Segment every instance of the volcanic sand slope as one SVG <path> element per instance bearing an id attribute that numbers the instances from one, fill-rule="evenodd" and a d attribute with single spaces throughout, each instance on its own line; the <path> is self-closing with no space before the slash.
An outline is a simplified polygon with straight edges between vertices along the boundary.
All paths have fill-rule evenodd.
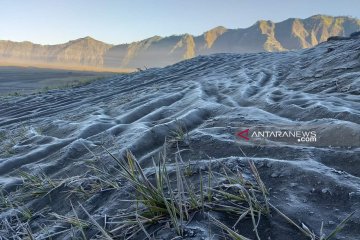
<path id="1" fill-rule="evenodd" d="M 114 163 L 101 145 L 117 156 L 122 156 L 128 149 L 137 157 L 147 173 L 152 171 L 152 158 L 157 159 L 166 137 L 170 137 L 180 124 L 187 132 L 187 144 L 180 146 L 182 159 L 194 165 L 196 176 L 210 161 L 223 163 L 233 169 L 242 169 L 246 174 L 248 159 L 253 160 L 265 184 L 270 190 L 270 202 L 299 224 L 303 223 L 317 233 L 324 221 L 324 232 L 328 233 L 343 219 L 360 206 L 360 147 L 342 148 L 305 146 L 281 143 L 261 146 L 244 141 L 236 141 L 235 134 L 241 126 L 283 124 L 289 126 L 318 124 L 330 131 L 342 125 L 359 135 L 360 113 L 360 38 L 323 43 L 312 49 L 279 53 L 237 54 L 221 54 L 198 57 L 164 68 L 117 76 L 77 88 L 8 99 L 0 102 L 0 127 L 1 139 L 0 182 L 8 193 L 15 192 L 17 184 L 22 184 L 18 170 L 35 173 L 45 173 L 49 178 L 60 179 L 86 175 L 91 165 L 111 167 Z M 124 190 L 98 192 L 88 199 L 65 194 L 64 189 L 56 189 L 47 196 L 43 196 L 25 203 L 31 212 L 42 212 L 29 220 L 29 224 L 35 237 L 40 239 L 50 233 L 63 230 L 49 213 L 64 215 L 72 214 L 70 199 L 81 218 L 87 219 L 78 206 L 78 201 L 97 219 L 101 220 L 130 205 L 119 200 L 129 198 L 129 193 L 124 182 Z M 296 229 L 285 222 L 271 220 L 259 226 L 263 239 L 307 239 Z M 356 212 L 339 235 L 343 239 L 357 239 L 360 235 L 360 213 Z M 208 237 L 208 223 L 195 217 L 188 227 L 196 230 L 195 238 Z M 4 210 L 0 215 L 2 221 L 14 215 L 14 211 Z M 251 238 L 255 238 L 251 230 L 240 227 L 238 231 Z M 58 239 L 70 239 L 70 233 L 65 231 Z M 230 217 L 223 216 L 224 221 L 231 221 Z M 95 227 L 89 233 L 97 233 Z M 212 233 L 222 234 L 213 229 Z M 39 226 L 46 226 L 46 231 Z"/>

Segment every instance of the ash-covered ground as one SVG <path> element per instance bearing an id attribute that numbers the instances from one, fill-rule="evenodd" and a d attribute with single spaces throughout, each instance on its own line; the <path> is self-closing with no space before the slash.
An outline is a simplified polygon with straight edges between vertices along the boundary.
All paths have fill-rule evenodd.
<path id="1" fill-rule="evenodd" d="M 221 54 L 202 56 L 167 67 L 120 75 L 83 86 L 64 90 L 52 90 L 47 93 L 1 99 L 0 105 L 0 183 L 2 187 L 2 202 L 0 206 L 0 239 L 29 239 L 30 233 L 36 239 L 80 239 L 84 237 L 77 225 L 59 216 L 74 217 L 74 212 L 82 219 L 90 224 L 83 228 L 87 238 L 98 238 L 102 234 L 81 208 L 80 203 L 114 239 L 124 239 L 120 232 L 112 232 L 117 226 L 112 217 L 133 210 L 133 192 L 127 181 L 117 180 L 118 187 L 107 189 L 95 188 L 92 179 L 94 166 L 109 172 L 109 179 L 116 174 L 111 167 L 117 165 L 105 149 L 121 159 L 128 150 L 137 158 L 149 177 L 154 170 L 153 161 L 157 161 L 166 143 L 168 166 L 173 166 L 175 155 L 181 155 L 181 163 L 192 174 L 186 174 L 194 185 L 200 185 L 200 177 L 206 177 L 211 163 L 214 172 L 224 166 L 250 177 L 249 160 L 254 162 L 264 183 L 269 190 L 269 202 L 300 226 L 305 226 L 319 238 L 322 223 L 324 234 L 329 234 L 347 216 L 360 208 L 360 38 L 327 41 L 311 49 L 278 53 L 238 54 Z M 245 127 L 282 125 L 289 129 L 301 126 L 305 129 L 316 126 L 317 136 L 327 138 L 326 144 L 287 142 L 274 139 L 267 143 L 261 144 L 236 137 L 236 133 Z M 261 239 L 311 239 L 282 218 L 276 211 L 271 211 L 270 215 L 261 217 L 258 227 Z M 185 239 L 224 239 L 228 235 L 200 214 L 194 213 L 191 219 L 187 220 Z M 354 213 L 345 226 L 333 239 L 360 239 L 360 211 Z M 169 223 L 156 223 L 156 228 L 150 224 L 144 226 L 154 239 L 171 239 L 177 235 Z M 246 220 L 233 229 L 251 239 L 256 239 L 250 219 Z M 212 215 L 231 227 L 239 216 L 232 214 L 216 213 Z M 44 182 L 55 178 L 58 184 L 44 192 L 37 193 L 36 189 L 44 191 L 37 178 Z M 141 232 L 132 239 L 145 239 L 149 237 Z"/>

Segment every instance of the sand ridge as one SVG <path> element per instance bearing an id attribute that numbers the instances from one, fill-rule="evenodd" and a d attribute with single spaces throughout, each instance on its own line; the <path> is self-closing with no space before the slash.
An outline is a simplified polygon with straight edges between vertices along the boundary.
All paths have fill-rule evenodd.
<path id="1" fill-rule="evenodd" d="M 187 131 L 187 150 L 182 153 L 183 158 L 200 167 L 211 159 L 220 161 L 232 166 L 245 166 L 248 158 L 254 161 L 266 185 L 271 189 L 273 203 L 290 216 L 318 229 L 323 220 L 326 232 L 348 214 L 360 207 L 360 148 L 355 144 L 351 147 L 331 147 L 280 143 L 261 146 L 236 139 L 235 134 L 243 126 L 281 124 L 288 126 L 319 124 L 329 131 L 341 125 L 349 128 L 356 137 L 359 133 L 360 115 L 360 38 L 322 43 L 315 48 L 279 53 L 237 54 L 219 54 L 197 57 L 168 67 L 150 69 L 141 72 L 115 76 L 77 88 L 62 90 L 53 90 L 42 94 L 11 98 L 0 102 L 0 129 L 1 137 L 0 182 L 7 191 L 12 192 L 21 181 L 17 171 L 43 172 L 49 176 L 59 178 L 78 176 L 85 173 L 90 162 L 98 161 L 107 166 L 114 164 L 100 145 L 119 156 L 130 150 L 150 172 L 151 158 L 161 151 L 165 138 L 175 132 L 179 124 Z M 121 205 L 118 200 L 126 196 L 126 190 L 104 193 L 81 202 L 96 216 L 112 215 Z M 66 206 L 61 191 L 53 194 L 51 203 L 42 199 L 27 202 L 28 206 L 40 211 L 47 207 L 60 214 L 70 213 L 72 209 Z M 293 234 L 294 239 L 304 239 L 290 226 L 282 226 L 274 222 L 270 229 L 263 237 L 274 239 L 287 239 L 288 234 Z M 356 239 L 360 234 L 360 213 L 356 213 L 340 236 L 344 239 Z M 46 217 L 39 217 L 31 222 L 36 237 L 44 236 L 37 224 L 46 223 Z M 201 223 L 194 223 L 194 228 L 199 229 L 198 240 L 207 235 Z M 59 225 L 55 222 L 49 224 L 49 232 L 57 231 Z M 57 239 L 70 239 L 69 233 L 63 233 Z M 11 212 L 2 212 L 0 219 L 8 217 Z"/>

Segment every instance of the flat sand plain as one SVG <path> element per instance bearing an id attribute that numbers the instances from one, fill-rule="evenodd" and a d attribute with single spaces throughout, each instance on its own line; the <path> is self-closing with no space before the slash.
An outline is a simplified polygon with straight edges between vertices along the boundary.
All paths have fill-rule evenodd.
<path id="1" fill-rule="evenodd" d="M 71 85 L 85 83 L 97 79 L 109 76 L 114 73 L 91 72 L 81 71 L 64 70 L 54 69 L 37 68 L 29 67 L 18 67 L 0 66 L 0 95 L 13 94 L 25 94 L 30 93 L 47 89 L 59 88 L 63 88 Z"/>

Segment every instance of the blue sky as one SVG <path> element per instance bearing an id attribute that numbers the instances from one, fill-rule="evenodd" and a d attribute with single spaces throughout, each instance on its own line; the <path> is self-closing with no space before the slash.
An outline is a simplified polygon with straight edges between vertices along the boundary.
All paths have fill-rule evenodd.
<path id="1" fill-rule="evenodd" d="M 260 19 L 271 20 L 276 22 L 292 17 L 305 18 L 316 14 L 343 15 L 360 18 L 360 0 L 354 0 L 214 0 L 55 0 L 0 0 L 0 39 L 5 40 L 21 41 L 28 40 L 36 43 L 47 44 L 53 44 L 66 42 L 70 40 L 86 36 L 90 36 L 102 41 L 115 44 L 124 43 L 140 40 L 155 35 L 166 36 L 174 34 L 188 33 L 198 35 L 209 29 L 220 25 L 230 28 L 243 28 L 251 25 Z"/>

